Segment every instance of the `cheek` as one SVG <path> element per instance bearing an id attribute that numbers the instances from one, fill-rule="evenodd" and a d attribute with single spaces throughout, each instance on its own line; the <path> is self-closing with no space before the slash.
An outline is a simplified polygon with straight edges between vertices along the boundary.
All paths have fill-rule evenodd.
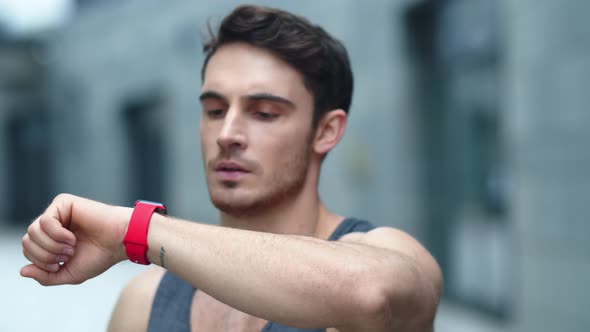
<path id="1" fill-rule="evenodd" d="M 200 136 L 201 148 L 203 152 L 203 153 L 207 152 L 213 148 L 215 148 L 214 147 L 216 143 L 216 137 L 213 130 L 212 130 L 211 126 L 208 126 L 201 123 L 200 128 Z"/>
<path id="2" fill-rule="evenodd" d="M 283 131 L 280 137 L 276 136 L 268 139 L 267 142 L 272 142 L 272 144 L 266 146 L 267 157 L 268 155 L 278 167 L 284 167 L 286 162 L 288 163 L 295 157 L 301 158 L 304 153 L 308 151 L 307 146 L 310 144 L 309 139 L 309 128 L 296 128 L 298 129 L 287 131 Z"/>

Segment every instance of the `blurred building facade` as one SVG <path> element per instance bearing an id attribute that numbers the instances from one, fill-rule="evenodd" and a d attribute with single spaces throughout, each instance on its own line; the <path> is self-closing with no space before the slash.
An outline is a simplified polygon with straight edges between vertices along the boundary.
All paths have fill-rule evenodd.
<path id="1" fill-rule="evenodd" d="M 583 235 L 589 233 L 590 155 L 590 113 L 584 109 L 590 102 L 585 86 L 590 82 L 590 25 L 583 16 L 590 11 L 590 2 L 579 0 L 558 2 L 521 0 L 375 1 L 334 1 L 258 2 L 294 11 L 323 26 L 348 46 L 355 75 L 355 94 L 345 141 L 327 159 L 321 181 L 321 193 L 328 206 L 342 214 L 362 216 L 378 224 L 396 226 L 419 238 L 435 255 L 445 273 L 445 299 L 491 318 L 499 330 L 530 331 L 588 331 L 590 323 L 583 300 L 590 295 L 590 288 L 584 284 L 590 274 L 590 247 Z M 203 58 L 200 48 L 209 18 L 214 25 L 240 2 L 234 1 L 85 1 L 79 1 L 79 12 L 65 28 L 46 41 L 47 49 L 6 43 L 0 54 L 0 135 L 5 143 L 0 151 L 0 220 L 26 220 L 41 211 L 55 193 L 68 192 L 116 204 L 131 205 L 136 198 L 165 201 L 175 216 L 214 222 L 218 216 L 208 199 L 198 138 L 200 71 Z M 27 80 L 38 83 L 20 85 Z"/>
<path id="2" fill-rule="evenodd" d="M 514 227 L 514 237 L 518 241 L 517 262 L 514 268 L 518 276 L 517 301 L 515 318 L 525 331 L 549 331 L 553 330 L 580 331 L 590 330 L 590 318 L 585 300 L 590 296 L 590 288 L 586 282 L 590 273 L 590 246 L 587 237 L 590 231 L 590 150 L 587 145 L 590 141 L 590 96 L 587 87 L 590 83 L 590 22 L 587 18 L 590 11 L 590 3 L 582 0 L 562 2 L 528 1 L 511 1 L 506 4 L 506 25 L 509 31 L 505 46 L 507 60 L 505 73 L 507 117 L 505 123 L 512 173 L 512 210 L 511 221 Z"/>
<path id="3" fill-rule="evenodd" d="M 38 210 L 40 206 L 44 206 L 49 195 L 52 172 L 49 164 L 51 148 L 48 144 L 50 115 L 46 91 L 47 77 L 46 68 L 39 60 L 45 45 L 43 41 L 35 38 L 17 39 L 7 34 L 0 34 L 0 185 L 0 192 L 2 215 L 1 220 L 22 220 L 30 217 L 30 211 Z"/>

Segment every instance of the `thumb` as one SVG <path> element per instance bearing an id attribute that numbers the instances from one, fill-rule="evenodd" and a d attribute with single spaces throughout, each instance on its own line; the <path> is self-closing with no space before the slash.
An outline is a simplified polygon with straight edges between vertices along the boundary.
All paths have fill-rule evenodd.
<path id="1" fill-rule="evenodd" d="M 35 280 L 40 284 L 44 286 L 50 286 L 66 284 L 72 283 L 72 280 L 67 279 L 67 272 L 63 266 L 60 266 L 60 269 L 56 272 L 49 272 L 42 269 L 33 264 L 29 264 L 20 269 L 20 275 L 27 278 L 31 278 Z"/>

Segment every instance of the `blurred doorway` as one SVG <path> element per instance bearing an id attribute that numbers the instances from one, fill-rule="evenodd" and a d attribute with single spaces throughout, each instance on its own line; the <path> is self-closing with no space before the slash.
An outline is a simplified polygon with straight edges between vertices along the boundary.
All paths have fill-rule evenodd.
<path id="1" fill-rule="evenodd" d="M 7 151 L 7 174 L 8 192 L 7 196 L 8 204 L 7 218 L 9 222 L 26 224 L 44 211 L 51 199 L 51 184 L 50 135 L 50 129 L 47 112 L 39 111 L 30 111 L 26 109 L 20 109 L 8 118 L 6 131 L 8 140 Z"/>
<path id="2" fill-rule="evenodd" d="M 496 0 L 449 0 L 445 1 L 423 1 L 409 8 L 406 17 L 406 32 L 409 59 L 414 73 L 413 100 L 422 152 L 421 178 L 427 245 L 439 262 L 445 276 L 444 293 L 447 299 L 451 299 L 500 317 L 506 317 L 510 311 L 512 284 L 510 273 L 511 242 L 507 218 L 508 211 L 507 187 L 502 139 L 502 118 L 499 79 L 502 74 L 502 62 L 497 19 L 498 7 Z"/>
<path id="3" fill-rule="evenodd" d="M 128 195 L 130 204 L 139 199 L 158 201 L 164 201 L 165 170 L 163 128 L 163 118 L 160 98 L 153 96 L 146 96 L 138 98 L 134 98 L 124 104 L 122 112 L 124 127 L 127 135 L 128 151 Z"/>

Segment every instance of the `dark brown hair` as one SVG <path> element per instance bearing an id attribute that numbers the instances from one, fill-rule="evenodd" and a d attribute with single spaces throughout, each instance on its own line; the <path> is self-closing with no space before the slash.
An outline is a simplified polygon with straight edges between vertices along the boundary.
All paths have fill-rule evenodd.
<path id="1" fill-rule="evenodd" d="M 204 44 L 204 51 L 206 56 L 201 73 L 203 79 L 209 59 L 222 45 L 234 42 L 244 42 L 268 50 L 289 64 L 303 75 L 305 87 L 312 93 L 314 100 L 314 109 L 313 124 L 314 128 L 325 113 L 335 109 L 343 109 L 347 114 L 352 100 L 353 77 L 347 52 L 342 43 L 331 36 L 319 26 L 313 24 L 304 18 L 279 9 L 249 5 L 244 5 L 238 7 L 224 18 L 216 35 L 209 29 L 211 35 L 209 41 Z"/>

